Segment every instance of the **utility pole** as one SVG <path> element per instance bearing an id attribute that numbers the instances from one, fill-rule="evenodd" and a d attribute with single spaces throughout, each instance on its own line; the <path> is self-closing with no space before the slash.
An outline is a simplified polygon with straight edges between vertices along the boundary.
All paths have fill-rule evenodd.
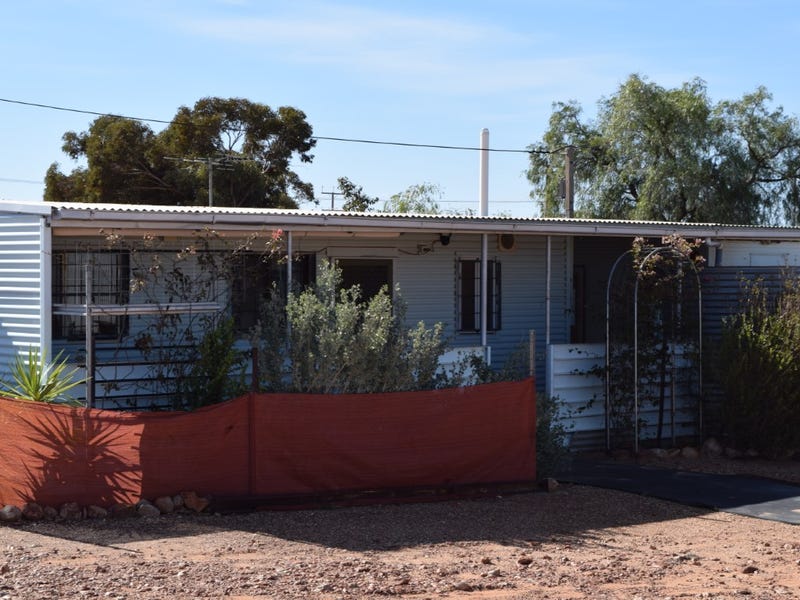
<path id="1" fill-rule="evenodd" d="M 328 192 L 324 191 L 324 187 L 321 192 L 322 195 L 328 195 L 328 193 L 331 197 L 331 204 L 330 209 L 331 211 L 335 210 L 334 201 L 334 197 L 337 196 L 342 196 L 345 194 L 342 192 L 338 192 L 332 191 Z"/>
<path id="2" fill-rule="evenodd" d="M 236 156 L 230 156 L 189 158 L 179 157 L 164 157 L 168 160 L 184 162 L 199 163 L 206 165 L 208 173 L 208 207 L 214 207 L 213 194 L 213 173 L 214 167 L 223 170 L 232 170 L 230 162 L 236 160 L 240 161 L 253 160 L 248 158 Z"/>

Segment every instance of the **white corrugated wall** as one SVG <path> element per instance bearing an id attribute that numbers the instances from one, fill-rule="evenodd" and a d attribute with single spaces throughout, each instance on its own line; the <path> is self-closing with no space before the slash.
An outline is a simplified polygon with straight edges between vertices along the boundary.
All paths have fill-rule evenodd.
<path id="1" fill-rule="evenodd" d="M 27 352 L 30 347 L 49 349 L 50 321 L 50 269 L 49 265 L 51 237 L 44 218 L 40 215 L 0 214 L 0 376 L 5 377 L 16 355 Z"/>

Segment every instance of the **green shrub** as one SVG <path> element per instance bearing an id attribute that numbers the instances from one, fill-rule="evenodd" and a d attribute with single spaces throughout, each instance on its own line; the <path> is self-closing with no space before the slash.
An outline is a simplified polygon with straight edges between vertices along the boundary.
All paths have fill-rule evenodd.
<path id="1" fill-rule="evenodd" d="M 208 319 L 209 329 L 198 344 L 192 357 L 189 373 L 177 383 L 179 403 L 177 407 L 194 409 L 230 399 L 246 391 L 244 366 L 245 358 L 243 353 L 235 348 L 236 334 L 232 318 Z"/>
<path id="2" fill-rule="evenodd" d="M 441 388 L 447 381 L 439 369 L 439 360 L 445 349 L 441 323 L 428 328 L 421 322 L 412 329 L 404 324 L 405 308 L 397 288 L 392 296 L 386 288 L 370 299 L 363 299 L 359 288 L 341 289 L 341 271 L 334 266 L 323 265 L 318 271 L 316 284 L 297 294 L 290 294 L 284 312 L 279 294 L 273 293 L 258 331 L 254 332 L 258 346 L 259 368 L 264 386 L 267 390 L 315 393 L 368 393 Z"/>
<path id="3" fill-rule="evenodd" d="M 571 456 L 568 444 L 569 431 L 565 425 L 561 411 L 562 403 L 560 398 L 537 394 L 536 409 L 536 441 L 537 475 L 539 479 L 550 477 L 561 473 L 568 467 Z"/>
<path id="4" fill-rule="evenodd" d="M 745 284 L 742 312 L 725 321 L 717 362 L 717 375 L 725 393 L 722 415 L 724 425 L 734 444 L 743 449 L 754 449 L 771 457 L 800 448 L 800 322 L 800 281 L 795 277 L 787 277 L 781 292 L 771 299 L 763 280 Z"/>

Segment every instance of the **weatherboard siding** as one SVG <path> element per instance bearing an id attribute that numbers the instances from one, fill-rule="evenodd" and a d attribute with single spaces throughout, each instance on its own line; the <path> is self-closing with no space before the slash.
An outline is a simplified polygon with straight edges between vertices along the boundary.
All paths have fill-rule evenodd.
<path id="1" fill-rule="evenodd" d="M 510 251 L 498 251 L 495 235 L 490 235 L 488 242 L 488 259 L 500 261 L 502 268 L 502 329 L 487 333 L 487 343 L 490 347 L 492 364 L 496 368 L 500 368 L 520 351 L 527 351 L 530 330 L 536 331 L 537 379 L 544 383 L 545 332 L 546 328 L 546 265 L 547 253 L 546 238 L 539 236 L 517 236 L 514 249 Z M 448 246 L 434 245 L 432 250 L 423 254 L 399 254 L 394 260 L 394 282 L 399 285 L 407 307 L 406 321 L 411 326 L 422 320 L 429 327 L 438 321 L 444 325 L 446 335 L 451 345 L 456 347 L 480 345 L 480 333 L 456 332 L 457 322 L 456 315 L 457 261 L 480 259 L 481 236 L 454 236 Z M 551 242 L 551 343 L 562 343 L 568 341 L 569 330 L 567 246 L 565 238 L 552 237 Z M 410 240 L 412 249 L 422 240 Z"/>

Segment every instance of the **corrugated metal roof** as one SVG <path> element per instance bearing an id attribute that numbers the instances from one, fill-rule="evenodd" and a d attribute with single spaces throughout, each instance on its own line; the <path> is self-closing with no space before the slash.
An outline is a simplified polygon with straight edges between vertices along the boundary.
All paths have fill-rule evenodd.
<path id="1" fill-rule="evenodd" d="M 0 200 L 0 210 L 36 214 L 50 214 L 58 221 L 100 220 L 105 217 L 117 221 L 134 220 L 136 215 L 147 220 L 168 220 L 172 217 L 184 216 L 187 220 L 213 223 L 262 224 L 270 223 L 274 226 L 280 219 L 287 219 L 287 224 L 302 222 L 306 226 L 369 227 L 385 228 L 395 226 L 402 229 L 424 229 L 436 226 L 477 231 L 484 229 L 489 232 L 505 231 L 521 233 L 544 233 L 582 235 L 622 235 L 641 230 L 641 235 L 656 235 L 668 231 L 690 235 L 710 236 L 729 235 L 733 237 L 800 238 L 800 227 L 778 226 L 757 226 L 715 223 L 696 223 L 634 220 L 492 216 L 442 214 L 359 212 L 299 209 L 152 205 L 90 203 L 10 203 Z"/>

